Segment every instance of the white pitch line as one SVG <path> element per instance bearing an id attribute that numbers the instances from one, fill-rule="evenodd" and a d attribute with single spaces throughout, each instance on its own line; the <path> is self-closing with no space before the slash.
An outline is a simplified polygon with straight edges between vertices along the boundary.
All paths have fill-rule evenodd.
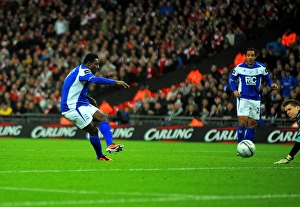
<path id="1" fill-rule="evenodd" d="M 191 153 L 195 152 L 200 153 L 232 153 L 232 151 L 230 150 L 203 150 L 199 151 L 195 150 L 194 151 L 188 150 L 190 151 L 182 150 L 174 150 L 171 152 L 184 153 Z M 39 152 L 55 152 L 53 151 L 60 152 L 86 152 L 86 150 L 82 149 L 61 149 L 38 149 Z M 134 150 L 126 149 L 127 152 L 153 152 L 153 150 Z M 3 151 L 12 152 L 16 151 L 20 151 L 20 149 L 0 149 Z M 35 152 L 38 150 L 34 149 L 22 149 L 23 152 L 27 151 L 28 152 Z M 160 150 L 160 152 L 168 152 L 171 150 Z M 268 153 L 272 152 L 276 152 L 276 150 L 272 150 L 274 151 L 268 151 Z"/>
<path id="2" fill-rule="evenodd" d="M 81 205 L 111 203 L 117 204 L 122 203 L 139 203 L 162 202 L 169 202 L 180 201 L 193 200 L 200 201 L 207 200 L 205 201 L 224 200 L 245 200 L 264 199 L 295 198 L 299 198 L 300 194 L 266 194 L 264 195 L 226 195 L 222 196 L 216 195 L 201 195 L 193 197 L 187 197 L 183 196 L 179 197 L 172 197 L 150 198 L 132 198 L 110 199 L 84 200 L 74 200 L 52 201 L 39 201 L 33 202 L 29 201 L 19 202 L 10 202 L 0 203 L 0 207 L 8 207 L 29 206 L 49 206 L 49 205 L 53 206 L 74 205 Z"/>
<path id="3" fill-rule="evenodd" d="M 183 150 L 173 150 L 174 153 L 202 153 L 200 154 L 209 153 L 232 153 L 232 150 L 200 150 L 202 151 L 196 150 L 192 150 L 187 151 Z M 86 150 L 84 149 L 58 149 L 54 150 L 50 149 L 49 150 L 45 149 L 39 149 L 38 151 L 41 152 L 80 152 L 86 152 Z M 126 149 L 126 152 L 134 152 L 132 153 L 141 152 L 153 152 L 153 150 L 138 150 Z M 14 151 L 20 151 L 20 149 L 0 149 L 3 151 L 13 152 Z M 267 153 L 278 152 L 278 150 L 270 150 L 266 151 L 260 151 L 260 153 Z M 22 149 L 22 151 L 32 152 L 36 152 L 37 150 L 35 149 Z M 168 152 L 171 150 L 160 150 L 160 152 Z"/>
<path id="4" fill-rule="evenodd" d="M 75 172 L 97 172 L 118 171 L 189 171 L 210 170 L 235 170 L 256 169 L 300 169 L 300 165 L 299 167 L 287 167 L 275 166 L 275 165 L 272 167 L 209 167 L 189 168 L 146 168 L 126 169 L 117 169 L 119 168 L 111 169 L 80 169 L 60 170 L 56 170 L 52 169 L 46 170 L 37 170 L 39 169 L 33 170 L 14 170 L 0 171 L 0 174 L 21 173 L 54 173 Z"/>
<path id="5" fill-rule="evenodd" d="M 36 152 L 37 151 L 42 152 L 57 151 L 62 152 L 60 151 L 67 152 L 76 152 L 81 151 L 85 151 L 87 150 L 81 149 L 77 149 L 79 150 L 73 149 L 60 149 L 62 150 L 58 149 L 53 149 L 55 150 L 49 149 L 48 150 L 46 149 L 22 149 L 23 153 L 25 151 L 33 152 L 32 151 Z M 12 152 L 16 151 L 20 151 L 20 149 L 0 149 L 3 151 L 12 151 Z"/>
<path id="6" fill-rule="evenodd" d="M 131 192 L 111 192 L 95 191 L 77 190 L 61 189 L 57 189 L 37 188 L 19 187 L 1 186 L 0 187 L 0 192 L 1 190 L 14 191 L 21 191 L 36 192 L 57 193 L 76 194 L 88 194 L 92 195 L 99 194 L 104 195 L 102 194 L 111 195 L 118 195 L 137 196 L 148 196 L 157 197 L 168 196 L 168 197 L 172 196 L 176 197 L 181 196 L 196 196 L 198 195 L 188 194 L 171 194 L 151 193 Z"/>

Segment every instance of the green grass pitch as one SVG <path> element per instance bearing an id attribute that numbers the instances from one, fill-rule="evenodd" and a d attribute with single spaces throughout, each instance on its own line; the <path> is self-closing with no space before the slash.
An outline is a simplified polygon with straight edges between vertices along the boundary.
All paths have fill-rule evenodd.
<path id="1" fill-rule="evenodd" d="M 256 154 L 250 158 L 236 157 L 236 144 L 206 143 L 130 141 L 124 140 L 116 141 L 125 145 L 125 151 L 110 155 L 114 162 L 100 162 L 96 160 L 92 147 L 87 140 L 15 139 L 2 138 L 0 142 L 0 207 L 31 206 L 45 206 L 49 207 L 82 206 L 154 207 L 211 207 L 232 207 L 236 206 L 251 207 L 265 207 L 300 206 L 300 161 L 298 157 L 288 165 L 276 165 L 272 163 L 287 155 L 293 145 L 256 144 Z"/>

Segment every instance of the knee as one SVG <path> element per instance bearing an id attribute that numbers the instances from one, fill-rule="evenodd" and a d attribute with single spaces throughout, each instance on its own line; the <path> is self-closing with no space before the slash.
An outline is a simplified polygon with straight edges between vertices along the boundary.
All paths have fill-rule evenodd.
<path id="1" fill-rule="evenodd" d="M 89 133 L 91 134 L 89 135 L 96 136 L 98 135 L 98 128 L 97 127 L 93 127 L 91 131 Z"/>
<path id="2" fill-rule="evenodd" d="M 257 121 L 252 121 L 250 122 L 249 123 L 249 127 L 252 128 L 256 128 L 257 126 Z"/>
<path id="3" fill-rule="evenodd" d="M 239 120 L 239 125 L 242 127 L 246 127 L 246 120 L 241 120 L 240 122 Z"/>
<path id="4" fill-rule="evenodd" d="M 246 126 L 248 122 L 248 117 L 242 116 L 241 115 L 238 119 L 238 122 L 241 127 L 246 127 Z"/>
<path id="5" fill-rule="evenodd" d="M 99 116 L 98 116 L 96 120 L 99 120 L 97 121 L 101 122 L 109 121 L 109 116 L 107 114 L 103 113 Z"/>
<path id="6" fill-rule="evenodd" d="M 104 114 L 104 119 L 103 117 L 104 120 L 102 121 L 109 121 L 109 116 L 106 114 Z"/>

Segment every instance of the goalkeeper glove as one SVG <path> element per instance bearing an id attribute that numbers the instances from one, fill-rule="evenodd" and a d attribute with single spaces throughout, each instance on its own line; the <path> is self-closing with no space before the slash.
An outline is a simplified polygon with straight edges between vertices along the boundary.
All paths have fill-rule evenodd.
<path id="1" fill-rule="evenodd" d="M 276 162 L 273 163 L 275 164 L 287 164 L 294 159 L 292 156 L 288 155 L 287 157 L 280 160 Z"/>

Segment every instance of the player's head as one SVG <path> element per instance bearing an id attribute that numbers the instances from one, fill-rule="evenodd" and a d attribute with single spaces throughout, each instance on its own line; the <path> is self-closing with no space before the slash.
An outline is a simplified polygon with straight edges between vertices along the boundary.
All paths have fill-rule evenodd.
<path id="1" fill-rule="evenodd" d="M 284 109 L 284 110 L 290 118 L 296 118 L 300 110 L 300 102 L 294 99 L 289 99 L 285 101 L 284 101 L 282 105 L 282 106 Z"/>
<path id="2" fill-rule="evenodd" d="M 93 53 L 90 53 L 86 55 L 84 59 L 83 64 L 90 69 L 91 69 L 92 73 L 95 74 L 99 68 L 100 67 L 99 64 L 98 56 L 97 55 Z"/>
<path id="3" fill-rule="evenodd" d="M 247 55 L 248 51 L 249 51 L 253 52 L 255 56 L 257 56 L 257 52 L 255 48 L 250 47 L 245 50 L 245 55 Z"/>
<path id="4" fill-rule="evenodd" d="M 257 51 L 253 48 L 249 47 L 251 48 L 247 48 L 245 52 L 246 59 L 246 63 L 249 65 L 253 65 L 255 60 L 257 56 Z"/>

